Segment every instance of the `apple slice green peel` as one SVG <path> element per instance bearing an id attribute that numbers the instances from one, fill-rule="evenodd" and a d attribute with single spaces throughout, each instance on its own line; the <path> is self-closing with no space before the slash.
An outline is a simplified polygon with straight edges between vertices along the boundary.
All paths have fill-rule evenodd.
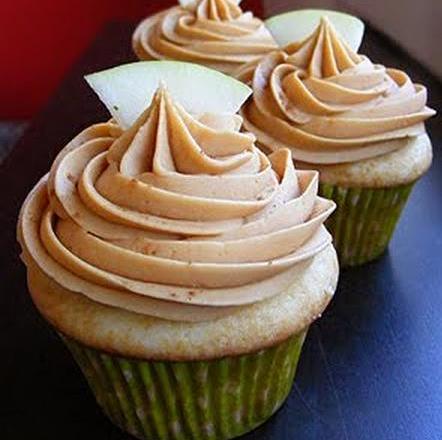
<path id="1" fill-rule="evenodd" d="M 316 28 L 320 22 L 321 17 L 327 17 L 340 35 L 355 52 L 357 52 L 361 44 L 364 32 L 364 23 L 358 18 L 348 14 L 336 11 L 316 9 L 303 9 L 281 14 L 273 17 L 265 21 L 267 27 L 273 36 L 278 45 L 282 47 L 294 42 L 300 41 L 308 37 Z"/>
<path id="2" fill-rule="evenodd" d="M 250 88 L 241 82 L 217 71 L 191 63 L 171 61 L 146 61 L 130 63 L 88 75 L 84 77 L 118 123 L 124 128 L 129 128 L 150 104 L 154 95 L 160 84 L 164 84 L 171 96 L 189 112 L 194 114 L 211 113 L 236 113 L 252 92 Z"/>

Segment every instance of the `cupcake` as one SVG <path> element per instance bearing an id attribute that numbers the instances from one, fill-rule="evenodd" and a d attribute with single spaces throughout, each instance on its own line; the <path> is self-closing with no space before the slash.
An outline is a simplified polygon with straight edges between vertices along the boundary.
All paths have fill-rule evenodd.
<path id="1" fill-rule="evenodd" d="M 112 121 L 89 126 L 66 145 L 55 160 L 49 173 L 42 178 L 24 202 L 18 223 L 18 237 L 27 269 L 29 289 L 36 307 L 61 336 L 81 368 L 99 405 L 114 423 L 140 439 L 227 439 L 240 435 L 263 423 L 282 405 L 291 388 L 303 341 L 310 324 L 320 316 L 334 294 L 338 274 L 337 257 L 323 223 L 335 207 L 333 202 L 317 196 L 318 172 L 295 170 L 289 150 L 283 149 L 267 157 L 254 144 L 254 135 L 240 132 L 241 118 L 233 114 L 191 114 L 166 90 L 167 84 L 159 87 L 149 107 L 127 130 Z"/>
<path id="2" fill-rule="evenodd" d="M 256 135 L 259 145 L 265 150 L 271 152 L 286 148 L 290 149 L 298 168 L 313 168 L 320 172 L 320 194 L 335 201 L 338 209 L 327 222 L 342 266 L 363 264 L 380 256 L 386 249 L 400 215 L 414 184 L 429 168 L 432 158 L 432 147 L 423 122 L 436 113 L 426 106 L 427 92 L 424 86 L 412 82 L 405 72 L 373 63 L 366 56 L 358 54 L 338 33 L 329 19 L 323 16 L 315 30 L 305 38 L 265 56 L 258 62 L 252 63 L 242 69 L 241 80 L 252 82 L 253 98 L 243 107 L 244 127 Z"/>
<path id="3" fill-rule="evenodd" d="M 260 19 L 254 17 L 251 12 L 243 12 L 237 1 L 233 0 L 198 0 L 194 1 L 181 1 L 179 6 L 173 7 L 143 20 L 136 29 L 133 35 L 133 48 L 139 60 L 179 60 L 197 63 L 230 74 L 244 64 L 260 57 L 277 48 L 273 38 Z"/>

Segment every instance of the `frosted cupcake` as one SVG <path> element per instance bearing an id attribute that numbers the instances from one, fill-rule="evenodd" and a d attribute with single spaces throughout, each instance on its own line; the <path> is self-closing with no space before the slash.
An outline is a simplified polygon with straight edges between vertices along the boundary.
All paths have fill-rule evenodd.
<path id="1" fill-rule="evenodd" d="M 283 149 L 267 157 L 254 145 L 254 135 L 240 132 L 241 118 L 232 114 L 190 114 L 161 86 L 149 106 L 126 131 L 112 122 L 93 125 L 74 138 L 58 155 L 49 174 L 43 177 L 24 202 L 18 225 L 18 234 L 28 272 L 28 286 L 36 306 L 67 343 L 82 370 L 100 406 L 114 423 L 141 439 L 228 439 L 246 432 L 268 419 L 282 404 L 290 391 L 305 334 L 310 324 L 322 313 L 334 293 L 338 276 L 337 257 L 323 223 L 334 208 L 333 202 L 317 196 L 318 174 L 313 171 L 296 171 L 288 149 Z M 115 84 L 111 79 L 107 92 L 101 88 L 100 95 L 110 94 Z M 125 70 L 111 73 L 127 80 Z M 117 111 L 125 113 L 125 103 L 119 103 Z M 176 76 L 180 76 L 179 63 L 175 63 Z M 120 125 L 127 119 L 120 113 Z M 107 105 L 116 107 L 108 98 Z"/>
<path id="2" fill-rule="evenodd" d="M 372 63 L 366 56 L 358 54 L 337 32 L 329 19 L 323 17 L 313 33 L 301 41 L 293 43 L 266 56 L 258 62 L 245 67 L 241 73 L 242 80 L 251 81 L 254 94 L 243 110 L 245 128 L 256 135 L 260 146 L 267 151 L 289 148 L 298 166 L 302 168 L 312 168 L 320 171 L 320 194 L 336 201 L 338 208 L 327 224 L 334 240 L 342 266 L 360 264 L 374 259 L 383 253 L 391 237 L 398 219 L 414 184 L 429 168 L 432 158 L 432 147 L 423 122 L 435 113 L 426 106 L 427 92 L 424 86 L 413 83 L 405 72 Z"/>
<path id="3" fill-rule="evenodd" d="M 253 16 L 252 12 L 243 12 L 237 1 L 231 0 L 198 0 L 194 1 L 182 1 L 180 6 L 173 7 L 146 19 L 140 23 L 133 35 L 133 49 L 140 60 L 165 59 L 187 61 L 196 63 L 231 74 L 245 63 L 252 61 L 277 48 L 276 44 L 261 20 Z"/>

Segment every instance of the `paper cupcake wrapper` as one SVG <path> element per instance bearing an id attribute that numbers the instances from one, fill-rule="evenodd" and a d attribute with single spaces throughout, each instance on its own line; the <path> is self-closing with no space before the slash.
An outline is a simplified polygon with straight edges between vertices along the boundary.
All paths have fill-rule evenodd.
<path id="1" fill-rule="evenodd" d="M 252 354 L 207 361 L 183 362 L 166 362 L 135 360 L 105 353 L 85 346 L 69 338 L 62 336 L 85 376 L 99 404 L 110 419 L 122 429 L 141 439 L 156 440 L 171 439 L 182 440 L 205 439 L 229 439 L 245 433 L 266 421 L 284 402 L 291 388 L 306 331 L 274 347 Z"/>
<path id="2" fill-rule="evenodd" d="M 337 209 L 327 221 L 326 226 L 333 237 L 334 245 L 337 251 L 341 267 L 359 265 L 375 259 L 385 251 L 392 236 L 397 222 L 415 183 L 388 188 L 371 189 L 367 188 L 348 188 L 322 183 L 320 185 L 320 193 L 323 197 L 334 200 L 337 205 Z"/>

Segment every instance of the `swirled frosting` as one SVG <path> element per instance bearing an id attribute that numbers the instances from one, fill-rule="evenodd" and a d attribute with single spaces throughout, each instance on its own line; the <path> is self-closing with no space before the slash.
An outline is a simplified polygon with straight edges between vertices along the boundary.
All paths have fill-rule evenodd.
<path id="1" fill-rule="evenodd" d="M 357 54 L 340 38 L 327 18 L 323 18 L 314 32 L 304 40 L 291 44 L 280 51 L 272 52 L 259 61 L 242 68 L 241 79 L 252 81 L 254 95 L 243 111 L 245 127 L 256 135 L 260 143 L 269 150 L 287 147 L 292 151 L 295 160 L 318 164 L 327 164 L 357 161 L 388 153 L 402 147 L 404 138 L 417 136 L 425 132 L 424 121 L 435 113 L 426 106 L 427 92 L 424 86 L 413 83 L 405 72 L 374 64 L 365 56 Z"/>
<path id="2" fill-rule="evenodd" d="M 199 0 L 185 7 L 174 7 L 146 19 L 139 24 L 133 36 L 133 48 L 140 60 L 161 59 L 179 60 L 199 63 L 226 73 L 230 74 L 240 66 L 276 49 L 276 44 L 261 20 L 253 16 L 251 12 L 244 13 L 236 2 L 232 0 Z"/>
<path id="3" fill-rule="evenodd" d="M 25 202 L 19 224 L 19 234 L 26 261 L 37 266 L 63 287 L 85 295 L 97 302 L 156 317 L 185 321 L 212 319 L 285 291 L 294 281 L 301 262 L 305 262 L 330 244 L 330 237 L 322 224 L 334 208 L 334 203 L 317 196 L 318 174 L 313 171 L 295 171 L 289 150 L 280 150 L 267 158 L 254 144 L 254 135 L 239 132 L 242 119 L 236 115 L 222 116 L 210 114 L 192 116 L 172 100 L 166 91 L 161 87 L 150 106 L 130 129 L 124 132 L 111 123 L 95 125 L 85 130 L 63 149 L 53 164 L 50 174 L 44 178 Z"/>

